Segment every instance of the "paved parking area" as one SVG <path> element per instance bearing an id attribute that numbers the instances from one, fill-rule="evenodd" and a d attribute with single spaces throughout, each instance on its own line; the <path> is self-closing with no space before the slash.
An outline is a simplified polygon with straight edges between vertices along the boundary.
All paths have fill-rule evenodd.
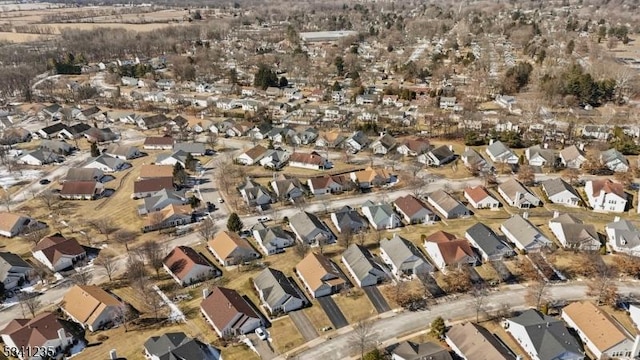
<path id="1" fill-rule="evenodd" d="M 325 296 L 324 297 L 316 298 L 332 323 L 335 330 L 344 327 L 348 325 L 348 323 L 342 312 L 333 299 L 329 296 Z"/>
<path id="2" fill-rule="evenodd" d="M 266 360 L 270 360 L 275 358 L 276 356 L 275 350 L 272 345 L 270 337 L 268 340 L 263 340 L 259 339 L 255 333 L 251 333 L 246 335 L 251 341 L 253 345 L 258 353 L 261 359 Z"/>
<path id="3" fill-rule="evenodd" d="M 303 337 L 306 341 L 310 341 L 318 337 L 318 334 L 314 326 L 302 310 L 295 311 L 289 312 L 289 316 Z"/>
<path id="4" fill-rule="evenodd" d="M 391 309 L 386 300 L 381 293 L 377 287 L 378 286 L 368 286 L 362 288 L 369 299 L 378 313 L 379 314 L 386 312 L 391 310 Z"/>

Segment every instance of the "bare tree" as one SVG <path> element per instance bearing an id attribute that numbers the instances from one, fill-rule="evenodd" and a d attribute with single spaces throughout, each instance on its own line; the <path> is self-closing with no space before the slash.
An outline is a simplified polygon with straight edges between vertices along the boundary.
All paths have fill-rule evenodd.
<path id="1" fill-rule="evenodd" d="M 215 150 L 216 145 L 218 144 L 218 138 L 217 134 L 213 133 L 214 132 L 209 132 L 208 136 L 207 134 L 206 142 L 207 146 L 212 150 Z"/>
<path id="2" fill-rule="evenodd" d="M 524 185 L 528 186 L 532 185 L 535 180 L 535 174 L 533 168 L 529 165 L 521 165 L 519 168 L 517 175 L 519 181 L 523 183 Z"/>
<path id="3" fill-rule="evenodd" d="M 350 337 L 351 342 L 360 352 L 361 359 L 364 359 L 365 352 L 374 344 L 373 333 L 373 324 L 365 320 L 361 320 L 354 326 L 352 335 Z"/>
<path id="4" fill-rule="evenodd" d="M 536 309 L 540 310 L 543 303 L 547 301 L 549 296 L 548 285 L 547 281 L 543 279 L 539 279 L 538 281 L 530 282 L 528 286 L 526 297 L 527 300 L 534 305 Z"/>
<path id="5" fill-rule="evenodd" d="M 578 169 L 572 168 L 566 169 L 565 176 L 567 180 L 572 186 L 576 186 L 578 184 L 579 176 L 580 178 L 580 173 Z"/>
<path id="6" fill-rule="evenodd" d="M 109 279 L 109 281 L 113 281 L 112 276 L 116 272 L 118 268 L 118 264 L 115 256 L 111 253 L 105 251 L 101 251 L 99 255 L 93 263 L 98 266 L 103 268 Z"/>
<path id="7" fill-rule="evenodd" d="M 50 232 L 47 228 L 38 228 L 23 234 L 21 235 L 24 239 L 33 243 L 36 244 Z"/>
<path id="8" fill-rule="evenodd" d="M 101 217 L 87 222 L 93 227 L 101 234 L 105 236 L 106 241 L 109 241 L 109 235 L 117 231 L 117 230 L 112 219 L 108 217 Z"/>
<path id="9" fill-rule="evenodd" d="M 159 276 L 159 271 L 163 266 L 164 252 L 160 244 L 155 241 L 151 240 L 146 242 L 142 246 L 142 250 L 146 259 L 151 267 L 155 270 L 157 278 Z"/>
<path id="10" fill-rule="evenodd" d="M 158 293 L 154 289 L 149 286 L 146 286 L 138 290 L 144 303 L 146 309 L 153 314 L 154 320 L 158 321 L 160 318 L 165 316 L 164 311 L 166 305 L 163 300 Z"/>
<path id="11" fill-rule="evenodd" d="M 484 312 L 485 304 L 486 297 L 488 294 L 487 288 L 483 285 L 477 284 L 472 287 L 470 294 L 473 299 L 473 303 L 476 314 L 476 323 L 479 323 L 479 319 L 480 313 Z"/>
<path id="12" fill-rule="evenodd" d="M 593 256 L 594 275 L 588 285 L 588 295 L 595 297 L 598 305 L 614 305 L 618 299 L 618 289 L 615 283 L 616 269 L 612 266 L 605 263 L 599 253 L 597 257 Z"/>
<path id="13" fill-rule="evenodd" d="M 122 324 L 126 332 L 128 332 L 128 326 L 129 322 L 133 319 L 134 313 L 131 308 L 128 304 L 123 304 L 123 306 L 119 306 L 114 309 L 114 324 Z"/>
<path id="14" fill-rule="evenodd" d="M 26 312 L 28 312 L 33 319 L 43 303 L 36 297 L 38 296 L 34 293 L 20 293 L 19 300 L 23 315 L 26 317 Z"/>
<path id="15" fill-rule="evenodd" d="M 145 287 L 148 281 L 147 272 L 143 262 L 130 257 L 127 263 L 126 273 L 130 286 L 137 289 L 141 289 Z"/>
<path id="16" fill-rule="evenodd" d="M 306 256 L 310 249 L 309 245 L 302 241 L 298 241 L 294 246 L 294 251 L 300 258 L 304 258 Z"/>
<path id="17" fill-rule="evenodd" d="M 155 211 L 148 215 L 149 222 L 151 226 L 151 228 L 157 230 L 159 233 L 162 229 L 162 225 L 164 220 L 164 216 L 163 212 L 159 211 Z"/>
<path id="18" fill-rule="evenodd" d="M 124 245 L 127 252 L 127 254 L 130 250 L 128 245 L 136 238 L 136 234 L 131 231 L 125 229 L 121 229 L 116 231 L 113 235 L 114 240 L 118 243 Z"/>
<path id="19" fill-rule="evenodd" d="M 51 212 L 55 209 L 56 205 L 60 202 L 60 198 L 57 194 L 50 190 L 46 190 L 37 195 L 36 197 L 41 204 L 45 207 L 46 207 L 49 212 Z"/>
<path id="20" fill-rule="evenodd" d="M 338 237 L 338 243 L 345 249 L 349 247 L 349 246 L 353 241 L 353 232 L 350 226 L 344 226 L 339 236 Z"/>
<path id="21" fill-rule="evenodd" d="M 216 232 L 216 226 L 213 220 L 212 219 L 207 217 L 206 219 L 201 222 L 198 228 L 198 232 L 199 234 L 205 242 L 213 238 Z"/>
<path id="22" fill-rule="evenodd" d="M 82 270 L 84 271 L 77 271 L 72 275 L 70 277 L 71 281 L 77 285 L 88 285 L 90 284 L 92 279 L 93 279 L 93 274 L 86 270 Z"/>

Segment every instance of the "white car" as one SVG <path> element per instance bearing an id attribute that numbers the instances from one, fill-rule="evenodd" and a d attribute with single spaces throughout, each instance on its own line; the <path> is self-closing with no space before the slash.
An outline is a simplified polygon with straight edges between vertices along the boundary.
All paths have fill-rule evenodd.
<path id="1" fill-rule="evenodd" d="M 267 339 L 267 335 L 265 331 L 260 327 L 258 327 L 255 331 L 256 334 L 260 340 L 265 340 Z"/>
<path id="2" fill-rule="evenodd" d="M 257 219 L 257 221 L 261 223 L 264 222 L 270 221 L 272 219 L 268 216 L 262 216 Z"/>

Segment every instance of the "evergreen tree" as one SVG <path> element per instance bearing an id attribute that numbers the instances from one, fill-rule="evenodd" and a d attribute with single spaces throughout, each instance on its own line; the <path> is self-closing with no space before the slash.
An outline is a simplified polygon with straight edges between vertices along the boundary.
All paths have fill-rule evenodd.
<path id="1" fill-rule="evenodd" d="M 334 63 L 335 65 L 339 76 L 341 76 L 344 74 L 345 70 L 344 60 L 341 56 L 337 56 L 334 61 Z"/>
<path id="2" fill-rule="evenodd" d="M 282 76 L 279 80 L 279 87 L 282 88 L 287 87 L 288 85 L 288 79 L 286 77 Z"/>
<path id="3" fill-rule="evenodd" d="M 264 90 L 270 87 L 277 87 L 279 84 L 278 78 L 275 72 L 271 68 L 264 64 L 260 64 L 257 72 L 254 78 L 254 86 L 258 87 Z"/>
<path id="4" fill-rule="evenodd" d="M 444 336 L 446 328 L 445 323 L 443 318 L 439 316 L 440 317 L 438 317 L 432 321 L 430 328 L 430 334 L 435 337 L 440 338 Z"/>
<path id="5" fill-rule="evenodd" d="M 201 201 L 199 198 L 194 195 L 192 195 L 188 200 L 188 202 L 190 205 L 192 209 L 194 209 L 198 207 L 200 205 Z"/>
<path id="6" fill-rule="evenodd" d="M 175 183 L 181 185 L 185 183 L 186 181 L 187 175 L 183 166 L 178 162 L 174 165 L 173 174 L 173 179 Z"/>
<path id="7" fill-rule="evenodd" d="M 233 212 L 229 217 L 227 223 L 227 230 L 238 233 L 237 232 L 241 231 L 244 225 L 239 217 L 237 213 Z"/>
<path id="8" fill-rule="evenodd" d="M 96 142 L 92 142 L 94 143 L 91 143 L 91 147 L 90 149 L 91 155 L 92 157 L 96 157 L 100 156 L 100 151 Z"/>

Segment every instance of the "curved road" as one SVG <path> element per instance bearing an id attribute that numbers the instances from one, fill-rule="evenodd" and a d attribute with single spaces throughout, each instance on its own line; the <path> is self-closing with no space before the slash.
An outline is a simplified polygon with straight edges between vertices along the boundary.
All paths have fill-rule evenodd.
<path id="1" fill-rule="evenodd" d="M 386 346 L 395 343 L 399 337 L 427 329 L 432 320 L 439 316 L 447 320 L 465 319 L 475 317 L 475 309 L 472 298 L 464 295 L 457 300 L 435 305 L 425 311 L 415 312 L 385 313 L 373 321 L 372 341 L 381 346 Z M 309 348 L 291 357 L 298 359 L 321 359 L 325 360 L 336 359 L 347 359 L 354 355 L 357 350 L 354 347 L 351 334 L 353 326 L 340 329 L 330 339 L 325 336 L 315 339 L 299 348 Z M 490 312 L 498 310 L 506 305 L 512 310 L 524 309 L 529 307 L 526 300 L 527 288 L 521 285 L 511 285 L 505 290 L 494 292 L 486 296 L 484 310 Z M 579 282 L 557 284 L 549 287 L 549 300 L 574 300 L 587 298 L 587 285 Z M 619 293 L 623 296 L 631 294 L 640 296 L 640 287 L 634 282 L 619 283 Z M 278 359 L 285 359 L 297 350 L 293 349 L 290 353 L 282 354 Z"/>

